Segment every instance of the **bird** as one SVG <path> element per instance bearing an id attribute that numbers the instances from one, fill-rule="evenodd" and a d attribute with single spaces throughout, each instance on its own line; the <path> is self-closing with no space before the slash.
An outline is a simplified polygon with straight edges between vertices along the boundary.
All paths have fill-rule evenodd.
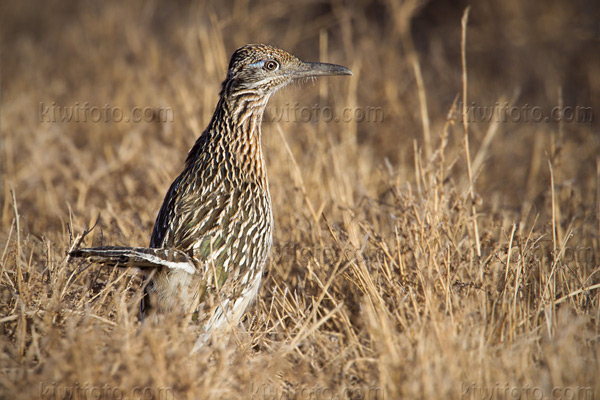
<path id="1" fill-rule="evenodd" d="M 261 124 L 267 103 L 273 94 L 288 84 L 330 75 L 352 75 L 352 71 L 340 65 L 316 62 L 305 62 L 284 50 L 266 44 L 248 44 L 236 50 L 232 55 L 214 113 L 207 127 L 197 139 L 187 156 L 183 170 L 173 182 L 167 192 L 157 217 L 148 247 L 128 247 L 106 246 L 75 249 L 68 254 L 73 258 L 82 258 L 109 266 L 134 267 L 142 269 L 145 283 L 140 309 L 140 318 L 163 314 L 189 316 L 204 323 L 204 332 L 213 332 L 224 327 L 238 324 L 245 311 L 257 296 L 267 258 L 273 242 L 273 215 L 266 168 L 261 143 Z M 210 294 L 216 301 L 207 301 Z"/>

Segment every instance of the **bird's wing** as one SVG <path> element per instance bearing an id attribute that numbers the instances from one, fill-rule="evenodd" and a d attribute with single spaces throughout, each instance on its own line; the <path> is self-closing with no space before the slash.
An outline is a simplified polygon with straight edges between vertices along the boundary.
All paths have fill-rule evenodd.
<path id="1" fill-rule="evenodd" d="M 224 173 L 219 173 L 209 185 L 206 181 L 213 173 L 211 169 L 203 170 L 197 170 L 196 166 L 187 166 L 172 184 L 165 197 L 154 226 L 150 243 L 150 247 L 165 248 L 176 248 L 183 251 L 190 252 L 202 240 L 207 237 L 214 237 L 223 228 L 222 221 L 223 216 L 227 214 L 231 205 L 232 189 L 220 187 L 219 183 Z"/>

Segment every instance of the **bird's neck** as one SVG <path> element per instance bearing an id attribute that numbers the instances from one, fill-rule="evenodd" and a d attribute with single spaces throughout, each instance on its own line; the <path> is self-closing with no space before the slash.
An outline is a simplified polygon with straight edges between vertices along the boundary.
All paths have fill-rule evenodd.
<path id="1" fill-rule="evenodd" d="M 226 130 L 229 137 L 227 141 L 231 146 L 230 150 L 236 154 L 252 156 L 262 156 L 261 149 L 261 125 L 265 109 L 269 96 L 260 95 L 253 92 L 237 93 L 222 99 L 223 119 L 228 121 L 230 125 Z"/>
<path id="2" fill-rule="evenodd" d="M 261 143 L 261 125 L 264 112 L 269 96 L 250 92 L 222 95 L 218 103 L 214 114 L 208 127 L 198 140 L 188 156 L 187 164 L 192 163 L 198 157 L 217 154 L 222 155 L 224 161 L 239 172 L 238 177 L 245 180 L 251 180 L 266 186 L 266 172 Z"/>

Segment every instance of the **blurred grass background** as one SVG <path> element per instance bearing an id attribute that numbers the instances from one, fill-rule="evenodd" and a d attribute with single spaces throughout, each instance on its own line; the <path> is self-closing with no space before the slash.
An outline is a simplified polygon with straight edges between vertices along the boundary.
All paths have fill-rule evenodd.
<path id="1" fill-rule="evenodd" d="M 470 160 L 473 164 L 474 196 L 470 195 L 460 110 L 461 94 L 461 18 L 468 1 L 300 1 L 292 3 L 257 1 L 189 2 L 49 1 L 4 2 L 0 8 L 0 38 L 2 89 L 1 119 L 0 344 L 0 387 L 5 398 L 44 398 L 40 384 L 72 388 L 75 382 L 116 388 L 169 387 L 177 398 L 240 398 L 265 395 L 257 387 L 286 398 L 333 395 L 352 398 L 458 398 L 499 383 L 520 388 L 589 387 L 598 395 L 600 217 L 600 126 L 600 5 L 593 1 L 524 2 L 495 0 L 471 4 L 466 45 L 468 83 L 467 106 L 539 107 L 547 116 L 554 107 L 586 107 L 593 117 L 583 121 L 474 121 L 469 124 Z M 352 79 L 328 79 L 284 90 L 271 100 L 263 132 L 276 223 L 275 242 L 260 297 L 237 334 L 195 358 L 188 356 L 195 332 L 180 320 L 158 327 L 138 327 L 135 317 L 135 279 L 118 271 L 68 264 L 64 257 L 73 239 L 102 216 L 86 244 L 146 245 L 165 191 L 181 169 L 188 150 L 210 120 L 232 51 L 247 43 L 268 43 L 288 50 L 304 60 L 340 63 L 355 71 Z M 73 106 L 87 102 L 96 107 L 169 107 L 174 121 L 127 122 L 47 122 L 42 109 L 49 106 Z M 381 108 L 381 120 L 340 122 L 277 120 L 277 112 L 297 102 L 299 107 L 328 106 L 331 110 Z"/>

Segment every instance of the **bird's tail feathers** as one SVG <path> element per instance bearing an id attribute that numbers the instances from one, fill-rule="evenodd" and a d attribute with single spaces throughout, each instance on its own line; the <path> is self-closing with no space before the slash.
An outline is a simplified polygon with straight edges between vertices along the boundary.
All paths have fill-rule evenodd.
<path id="1" fill-rule="evenodd" d="M 111 266 L 136 267 L 142 269 L 160 268 L 164 267 L 172 269 L 181 269 L 193 275 L 196 271 L 192 258 L 185 253 L 177 249 L 159 248 L 128 247 L 108 246 L 101 246 L 103 247 L 82 248 L 71 251 L 68 255 L 73 258 L 87 258 L 94 262 L 100 263 Z"/>

